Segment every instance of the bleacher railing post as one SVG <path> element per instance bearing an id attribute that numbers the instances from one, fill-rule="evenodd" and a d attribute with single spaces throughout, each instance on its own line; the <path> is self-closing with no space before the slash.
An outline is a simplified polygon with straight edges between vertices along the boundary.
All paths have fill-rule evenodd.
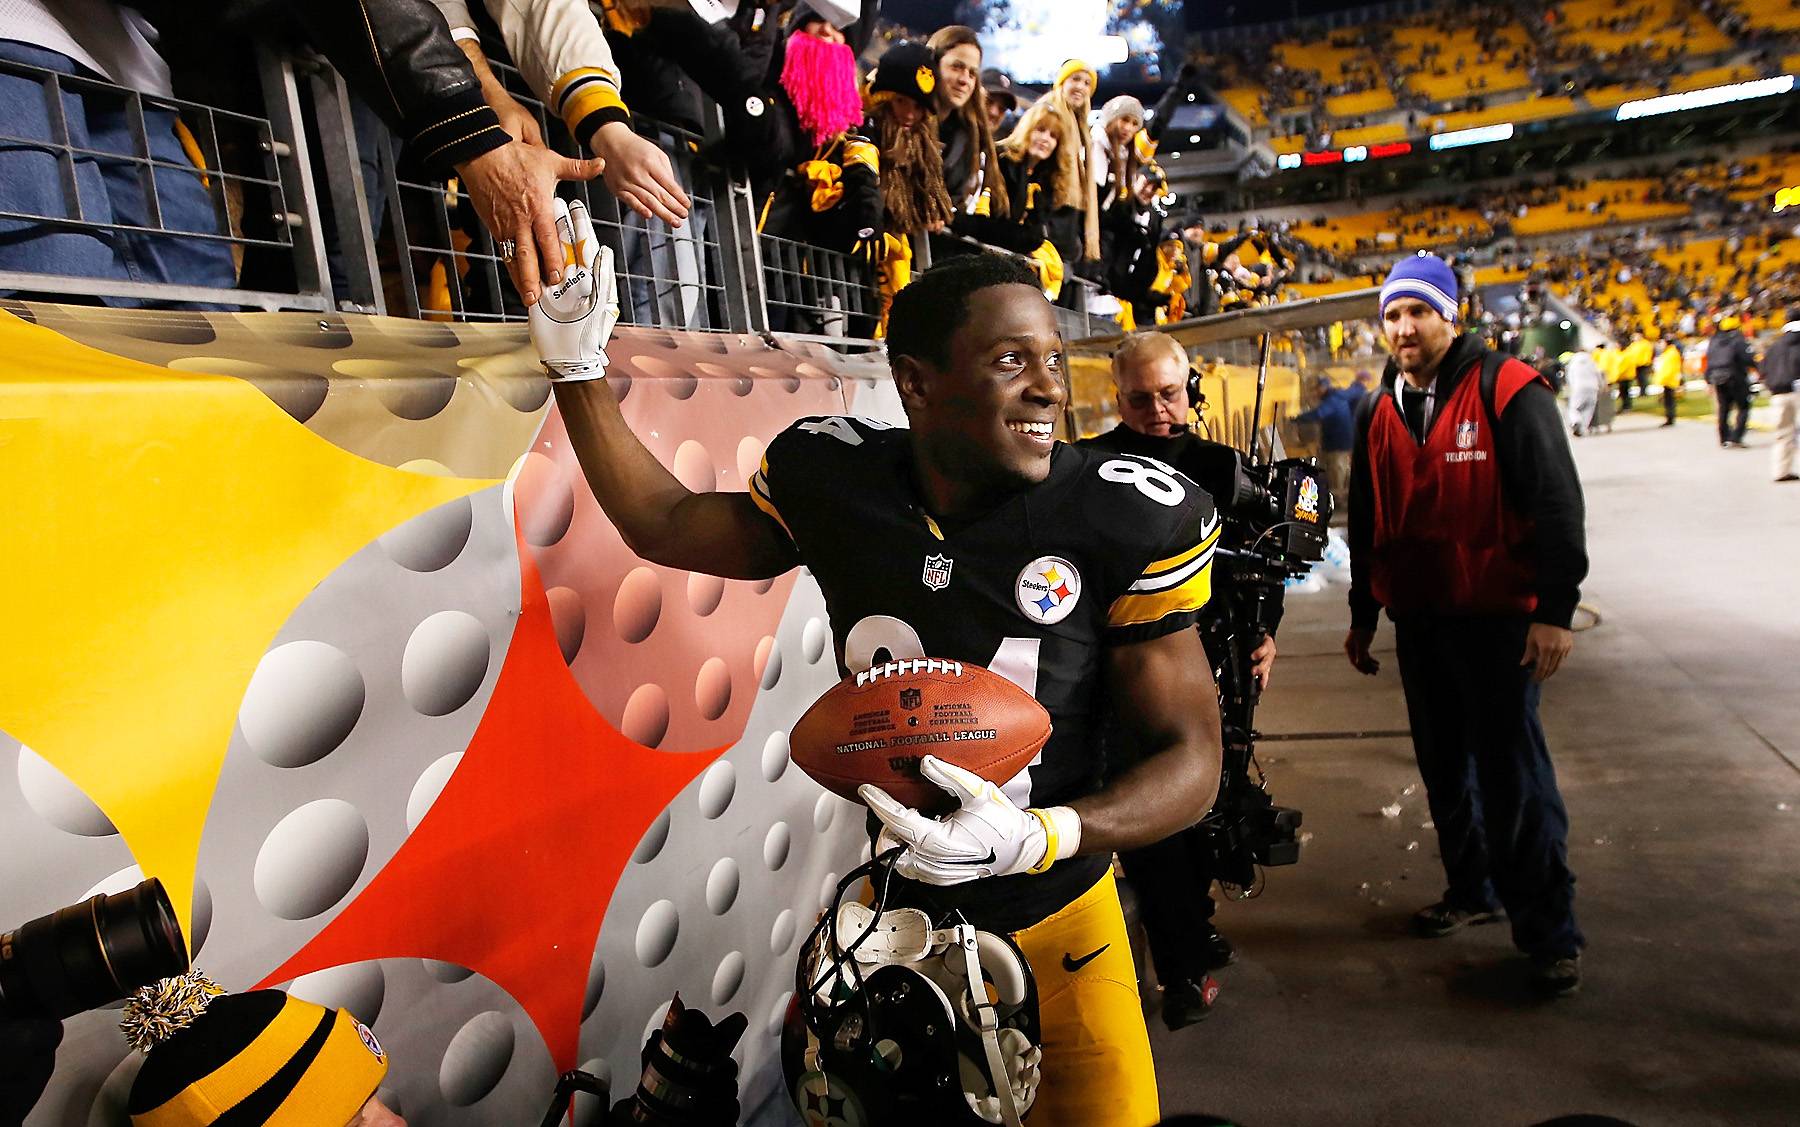
<path id="1" fill-rule="evenodd" d="M 385 295 L 381 280 L 372 217 L 348 90 L 340 74 L 326 65 L 311 70 L 310 81 L 323 165 L 334 223 L 339 264 L 345 278 L 347 292 L 335 295 L 339 309 L 354 305 L 356 311 L 387 314 Z"/>
<path id="2" fill-rule="evenodd" d="M 292 57 L 258 46 L 258 64 L 270 126 L 277 149 L 270 157 L 281 183 L 286 212 L 274 217 L 276 223 L 287 227 L 293 249 L 293 261 L 297 292 L 321 294 L 327 308 L 335 308 L 315 187 Z"/>
<path id="3" fill-rule="evenodd" d="M 715 220 L 718 226 L 719 255 L 723 286 L 722 303 L 727 330 L 742 333 L 768 333 L 770 324 L 760 243 L 757 227 L 758 205 L 747 179 L 730 177 L 727 172 L 708 172 L 714 180 Z M 705 120 L 708 146 L 718 146 L 723 136 L 723 116 L 717 105 L 708 105 Z"/>

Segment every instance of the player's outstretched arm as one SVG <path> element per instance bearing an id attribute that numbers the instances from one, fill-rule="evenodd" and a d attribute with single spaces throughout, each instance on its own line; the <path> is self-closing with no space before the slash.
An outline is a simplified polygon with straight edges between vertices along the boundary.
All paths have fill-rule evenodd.
<path id="1" fill-rule="evenodd" d="M 733 578 L 760 579 L 782 574 L 800 562 L 792 544 L 776 523 L 757 508 L 747 492 L 692 494 L 650 453 L 625 422 L 617 398 L 605 380 L 605 346 L 619 311 L 611 250 L 598 244 L 584 205 L 556 200 L 556 222 L 569 272 L 563 283 L 547 292 L 531 309 L 531 336 L 550 378 L 572 444 L 592 492 L 633 552 L 649 562 Z"/>
<path id="2" fill-rule="evenodd" d="M 1080 853 L 1105 853 L 1150 845 L 1199 821 L 1212 806 L 1220 781 L 1222 748 L 1216 686 L 1197 630 L 1184 629 L 1149 641 L 1113 646 L 1107 652 L 1108 689 L 1120 718 L 1145 755 L 1100 792 L 1072 803 L 1082 822 Z"/>

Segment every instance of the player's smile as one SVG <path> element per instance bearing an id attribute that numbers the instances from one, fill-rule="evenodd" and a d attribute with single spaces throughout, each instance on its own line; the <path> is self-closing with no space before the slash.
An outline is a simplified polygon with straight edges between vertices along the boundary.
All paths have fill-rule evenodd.
<path id="1" fill-rule="evenodd" d="M 1008 430 L 1025 438 L 1032 448 L 1040 448 L 1047 452 L 1054 443 L 1054 421 L 1008 420 L 1006 426 Z"/>

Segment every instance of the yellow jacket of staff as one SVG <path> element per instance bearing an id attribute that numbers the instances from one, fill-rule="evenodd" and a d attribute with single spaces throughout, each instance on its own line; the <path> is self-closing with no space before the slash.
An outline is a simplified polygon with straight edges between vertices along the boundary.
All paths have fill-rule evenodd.
<path id="1" fill-rule="evenodd" d="M 1653 366 L 1654 382 L 1661 388 L 1679 389 L 1683 383 L 1683 363 L 1682 352 L 1678 345 L 1671 341 L 1668 347 L 1656 356 Z"/>
<path id="2" fill-rule="evenodd" d="M 1593 364 L 1600 369 L 1600 377 L 1608 383 L 1618 383 L 1618 350 L 1610 344 L 1603 344 L 1593 349 Z"/>

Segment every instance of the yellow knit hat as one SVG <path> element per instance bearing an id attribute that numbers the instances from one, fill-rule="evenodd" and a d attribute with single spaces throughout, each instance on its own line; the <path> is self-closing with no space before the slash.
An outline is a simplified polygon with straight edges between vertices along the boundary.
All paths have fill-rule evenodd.
<path id="1" fill-rule="evenodd" d="M 231 1122 L 264 1127 L 344 1127 L 364 1105 L 388 1071 L 387 1057 L 373 1034 L 344 1009 L 332 1011 L 272 989 L 231 995 L 196 970 L 141 989 L 127 1002 L 120 1025 L 129 1042 L 147 1056 L 131 1088 L 127 1109 L 134 1127 L 207 1127 L 231 1112 Z"/>
<path id="2" fill-rule="evenodd" d="M 1074 74 L 1084 72 L 1089 76 L 1090 86 L 1097 86 L 1097 73 L 1094 68 L 1084 61 L 1077 59 L 1069 59 L 1063 65 L 1056 77 L 1053 87 L 1059 86 L 1067 79 Z"/>

